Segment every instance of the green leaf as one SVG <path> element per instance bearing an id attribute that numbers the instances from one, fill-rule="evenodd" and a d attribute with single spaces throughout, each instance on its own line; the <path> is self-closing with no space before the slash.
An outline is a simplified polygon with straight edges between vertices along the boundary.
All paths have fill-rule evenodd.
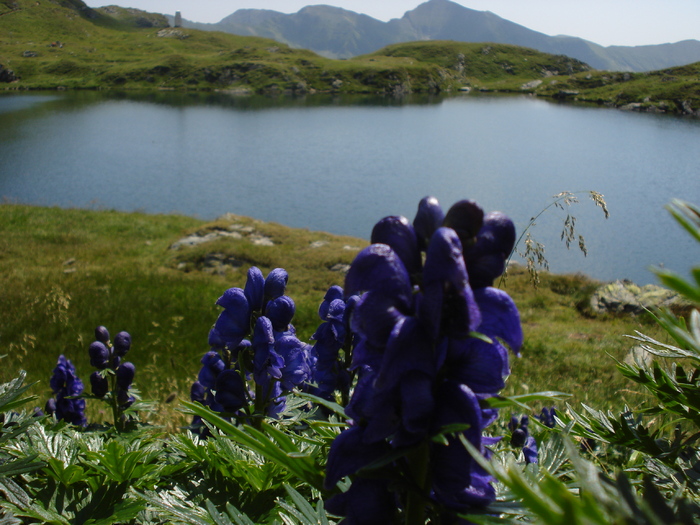
<path id="1" fill-rule="evenodd" d="M 516 407 L 529 411 L 533 410 L 525 403 L 536 401 L 542 401 L 550 403 L 557 401 L 561 401 L 572 396 L 570 394 L 554 391 L 541 392 L 511 396 L 496 396 L 488 398 L 483 401 L 489 408 L 499 408 Z"/>
<path id="2" fill-rule="evenodd" d="M 224 419 L 209 409 L 199 404 L 184 401 L 184 406 L 237 441 L 241 445 L 260 454 L 269 460 L 284 468 L 313 487 L 322 490 L 324 477 L 322 468 L 307 454 L 303 454 L 288 436 L 271 425 L 264 423 L 263 428 L 273 436 L 275 441 L 263 432 L 248 425 L 243 425 L 239 427 Z"/>
<path id="3" fill-rule="evenodd" d="M 8 478 L 40 469 L 46 466 L 46 463 L 39 461 L 35 461 L 39 454 L 34 454 L 30 456 L 0 464 L 0 479 L 1 481 L 3 476 Z"/>
<path id="4" fill-rule="evenodd" d="M 318 405 L 321 405 L 327 408 L 339 416 L 343 419 L 347 419 L 350 417 L 346 415 L 344 408 L 340 405 L 336 403 L 332 402 L 320 397 L 307 393 L 299 392 L 295 395 L 307 399 L 313 402 Z"/>

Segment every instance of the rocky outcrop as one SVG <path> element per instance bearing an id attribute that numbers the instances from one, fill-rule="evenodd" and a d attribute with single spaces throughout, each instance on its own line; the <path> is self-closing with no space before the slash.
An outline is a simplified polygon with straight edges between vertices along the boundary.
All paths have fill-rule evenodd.
<path id="1" fill-rule="evenodd" d="M 1 63 L 0 65 L 0 83 L 7 83 L 14 82 L 20 79 L 15 75 L 13 71 L 5 68 Z"/>
<path id="2" fill-rule="evenodd" d="M 599 287 L 593 294 L 590 301 L 590 305 L 593 312 L 599 314 L 607 313 L 630 314 L 640 314 L 649 309 L 668 308 L 679 313 L 691 306 L 676 293 L 662 287 L 654 285 L 639 286 L 629 280 L 619 280 Z"/>

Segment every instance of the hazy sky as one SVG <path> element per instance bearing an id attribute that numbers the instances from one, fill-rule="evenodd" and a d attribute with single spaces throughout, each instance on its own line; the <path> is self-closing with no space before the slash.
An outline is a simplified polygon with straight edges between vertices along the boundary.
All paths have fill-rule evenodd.
<path id="1" fill-rule="evenodd" d="M 550 35 L 561 34 L 580 37 L 602 45 L 640 45 L 657 44 L 692 39 L 700 40 L 700 0 L 456 0 L 460 5 L 480 11 L 490 11 L 501 17 L 529 28 Z M 114 4 L 158 13 L 173 14 L 179 10 L 184 18 L 197 22 L 217 22 L 239 9 L 247 8 L 268 9 L 292 14 L 307 5 L 326 4 L 365 14 L 384 21 L 394 18 L 401 18 L 405 12 L 421 4 L 422 0 L 329 0 L 325 1 L 303 0 L 120 0 L 110 2 L 103 0 L 86 0 L 86 4 L 92 7 Z"/>

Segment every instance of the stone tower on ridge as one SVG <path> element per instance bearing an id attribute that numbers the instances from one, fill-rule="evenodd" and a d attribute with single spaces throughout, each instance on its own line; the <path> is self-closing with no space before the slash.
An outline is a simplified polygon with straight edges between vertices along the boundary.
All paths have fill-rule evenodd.
<path id="1" fill-rule="evenodd" d="M 176 11 L 174 19 L 174 27 L 177 28 L 182 27 L 182 20 L 181 13 L 180 11 Z"/>

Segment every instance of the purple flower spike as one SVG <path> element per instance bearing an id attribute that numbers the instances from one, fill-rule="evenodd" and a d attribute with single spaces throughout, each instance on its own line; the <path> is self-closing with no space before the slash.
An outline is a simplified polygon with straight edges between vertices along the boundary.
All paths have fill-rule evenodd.
<path id="1" fill-rule="evenodd" d="M 84 387 L 82 382 L 76 374 L 76 370 L 70 360 L 61 355 L 54 370 L 50 382 L 51 387 L 55 395 L 53 402 L 47 402 L 46 408 L 59 420 L 64 420 L 69 423 L 81 426 L 87 426 L 87 420 L 84 414 L 85 406 L 85 400 L 79 397 L 83 394 Z"/>
<path id="2" fill-rule="evenodd" d="M 96 340 L 106 345 L 110 339 L 110 335 L 106 327 L 102 326 L 98 326 L 95 330 L 95 336 Z"/>
<path id="3" fill-rule="evenodd" d="M 482 209 L 475 201 L 467 200 L 463 200 L 454 204 L 447 213 L 444 220 L 443 225 L 455 230 L 465 250 L 471 247 L 476 242 L 476 237 L 482 226 L 484 214 Z"/>
<path id="4" fill-rule="evenodd" d="M 263 274 L 257 267 L 253 266 L 248 270 L 244 293 L 248 301 L 249 306 L 252 311 L 261 311 L 263 307 L 265 280 Z"/>
<path id="5" fill-rule="evenodd" d="M 122 357 L 128 352 L 131 346 L 131 337 L 129 333 L 123 331 L 118 333 L 115 337 L 113 346 L 115 355 Z"/>
<path id="6" fill-rule="evenodd" d="M 91 374 L 90 378 L 91 388 L 92 393 L 97 397 L 101 398 L 105 396 L 109 390 L 109 384 L 108 379 L 104 377 L 98 372 L 96 371 Z"/>
<path id="7" fill-rule="evenodd" d="M 116 373 L 117 384 L 120 388 L 124 390 L 128 390 L 132 383 L 135 375 L 135 366 L 130 362 L 124 362 L 117 368 Z"/>
<path id="8" fill-rule="evenodd" d="M 420 249 L 424 251 L 435 231 L 442 225 L 445 215 L 438 201 L 435 197 L 428 196 L 422 199 L 419 203 L 417 213 L 414 219 L 413 224 L 419 245 Z"/>
<path id="9" fill-rule="evenodd" d="M 373 244 L 359 252 L 346 276 L 345 287 L 345 295 L 352 295 L 367 291 L 378 292 L 387 297 L 391 297 L 403 307 L 407 307 L 411 304 L 412 289 L 409 276 L 404 264 L 390 246 L 383 244 Z"/>
<path id="10" fill-rule="evenodd" d="M 269 318 L 272 323 L 273 329 L 278 332 L 283 332 L 287 331 L 290 323 L 295 313 L 295 304 L 291 297 L 283 295 L 273 300 L 268 302 L 265 312 L 265 316 Z"/>
<path id="11" fill-rule="evenodd" d="M 371 244 L 384 244 L 389 245 L 400 258 L 409 274 L 413 275 L 419 272 L 421 267 L 421 258 L 416 234 L 412 225 L 405 217 L 399 216 L 389 216 L 379 221 L 372 230 L 371 239 Z"/>
<path id="12" fill-rule="evenodd" d="M 265 280 L 264 287 L 264 294 L 266 299 L 271 300 L 284 295 L 288 279 L 288 275 L 287 271 L 281 268 L 276 268 L 270 272 Z"/>
<path id="13" fill-rule="evenodd" d="M 101 370 L 107 368 L 108 364 L 109 366 L 110 353 L 109 349 L 102 342 L 96 341 L 90 344 L 89 351 L 90 361 L 90 365 Z"/>

